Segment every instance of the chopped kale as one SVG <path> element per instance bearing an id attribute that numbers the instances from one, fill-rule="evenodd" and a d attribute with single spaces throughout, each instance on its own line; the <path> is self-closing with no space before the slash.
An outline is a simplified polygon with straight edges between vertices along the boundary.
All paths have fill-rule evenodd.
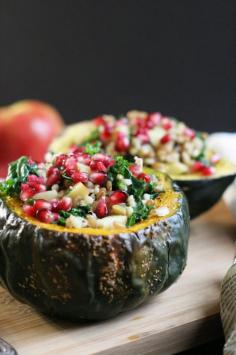
<path id="1" fill-rule="evenodd" d="M 19 193 L 20 189 L 20 185 L 25 182 L 30 174 L 33 174 L 38 176 L 38 172 L 37 165 L 34 163 L 30 164 L 28 158 L 24 156 L 22 156 L 22 157 L 15 161 L 10 164 L 8 170 L 8 174 L 6 180 L 0 183 L 0 191 L 5 194 L 12 195 L 16 193 Z"/>
<path id="2" fill-rule="evenodd" d="M 151 199 L 155 199 L 159 193 L 154 190 L 155 185 L 153 182 L 147 183 L 144 180 L 134 177 L 130 171 L 129 168 L 130 163 L 121 156 L 117 156 L 115 159 L 115 163 L 109 170 L 108 174 L 109 178 L 112 182 L 114 189 L 125 190 L 125 187 L 129 195 L 133 195 L 136 202 L 136 206 L 132 215 L 128 217 L 127 226 L 131 226 L 138 222 L 147 218 L 152 207 L 147 205 L 142 202 L 143 196 L 146 193 L 150 194 Z M 132 184 L 127 187 L 122 180 L 118 179 L 116 175 L 122 175 L 126 179 L 131 179 Z"/>
<path id="3" fill-rule="evenodd" d="M 69 211 L 67 211 L 61 210 L 59 213 L 59 219 L 57 223 L 61 225 L 65 226 L 66 222 L 66 219 L 72 215 L 75 216 L 85 217 L 90 211 L 90 207 L 88 206 L 78 206 L 80 207 L 73 208 Z"/>
<path id="4" fill-rule="evenodd" d="M 153 207 L 153 206 L 146 205 L 141 201 L 139 201 L 134 209 L 134 211 L 132 215 L 128 217 L 126 226 L 127 225 L 129 227 L 143 220 L 147 219 L 148 215 L 149 215 L 150 211 Z"/>
<path id="5" fill-rule="evenodd" d="M 92 155 L 93 155 L 100 152 L 101 150 L 101 142 L 97 142 L 95 143 L 87 143 L 85 146 L 85 153 Z"/>
<path id="6" fill-rule="evenodd" d="M 72 178 L 67 175 L 65 171 L 61 176 L 62 176 L 62 178 L 69 181 L 73 181 Z"/>
<path id="7" fill-rule="evenodd" d="M 109 177 L 113 180 L 119 174 L 125 177 L 125 178 L 129 178 L 131 177 L 131 173 L 128 168 L 129 168 L 130 163 L 122 156 L 119 156 L 115 157 L 115 164 L 109 168 Z"/>

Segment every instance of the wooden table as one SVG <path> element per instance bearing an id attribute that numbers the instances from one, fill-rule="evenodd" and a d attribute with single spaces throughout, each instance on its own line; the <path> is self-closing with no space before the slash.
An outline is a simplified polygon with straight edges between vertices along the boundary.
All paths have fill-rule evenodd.
<path id="1" fill-rule="evenodd" d="M 14 346 L 17 350 L 19 355 L 58 354 L 68 355 L 79 354 L 83 355 L 90 354 L 130 354 L 170 354 L 194 347 L 199 344 L 222 336 L 219 314 L 219 298 L 221 281 L 233 259 L 235 250 L 234 243 L 236 232 L 236 224 L 222 202 L 208 213 L 192 222 L 188 262 L 187 268 L 178 281 L 164 293 L 151 299 L 149 303 L 144 305 L 133 311 L 121 315 L 112 320 L 81 325 L 62 322 L 54 322 L 35 312 L 31 308 L 12 299 L 5 290 L 0 289 L 0 336 Z"/>

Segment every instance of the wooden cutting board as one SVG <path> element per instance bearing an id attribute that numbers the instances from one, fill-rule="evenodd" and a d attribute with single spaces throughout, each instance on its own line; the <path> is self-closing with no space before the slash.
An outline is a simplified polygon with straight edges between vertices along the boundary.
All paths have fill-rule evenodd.
<path id="1" fill-rule="evenodd" d="M 83 355 L 90 354 L 130 354 L 171 354 L 194 347 L 199 344 L 222 336 L 222 332 L 219 314 L 219 300 L 221 280 L 232 262 L 235 250 L 234 245 L 236 234 L 236 223 L 222 202 L 208 213 L 192 222 L 188 261 L 187 267 L 180 279 L 164 293 L 152 298 L 148 303 L 130 312 L 122 314 L 114 319 L 98 323 L 78 324 L 65 323 L 60 321 L 54 322 L 37 313 L 29 307 L 16 301 L 4 290 L 0 288 L 0 336 L 15 347 L 19 355 L 58 354 L 68 355 L 79 354 Z"/>

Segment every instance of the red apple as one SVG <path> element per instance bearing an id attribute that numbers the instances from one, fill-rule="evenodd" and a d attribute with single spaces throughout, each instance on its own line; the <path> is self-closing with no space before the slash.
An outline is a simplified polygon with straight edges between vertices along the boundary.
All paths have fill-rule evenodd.
<path id="1" fill-rule="evenodd" d="M 33 160 L 40 161 L 42 160 L 52 139 L 60 132 L 63 126 L 63 121 L 61 115 L 51 106 L 43 102 L 32 100 L 23 100 L 4 107 L 0 107 L 0 177 L 6 177 L 8 163 L 18 158 L 19 156 L 24 155 L 30 156 Z"/>

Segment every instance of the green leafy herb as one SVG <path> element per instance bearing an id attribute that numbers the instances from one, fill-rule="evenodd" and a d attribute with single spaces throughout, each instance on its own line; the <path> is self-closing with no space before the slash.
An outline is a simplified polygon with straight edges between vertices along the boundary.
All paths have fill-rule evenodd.
<path id="1" fill-rule="evenodd" d="M 121 175 L 125 178 L 129 179 L 132 175 L 130 171 L 129 172 L 129 167 L 130 163 L 122 156 L 118 156 L 116 157 L 115 158 L 115 164 L 109 168 L 108 175 L 109 180 L 111 180 L 114 189 L 122 189 L 122 182 L 117 177 L 117 175 Z"/>
<path id="2" fill-rule="evenodd" d="M 61 176 L 62 176 L 62 178 L 69 181 L 73 181 L 72 178 L 67 175 L 65 171 Z"/>
<path id="3" fill-rule="evenodd" d="M 132 226 L 137 223 L 143 220 L 147 219 L 151 209 L 154 207 L 152 206 L 146 205 L 141 201 L 139 201 L 135 207 L 134 211 L 132 215 L 128 217 L 126 225 L 129 227 L 130 226 Z"/>
<path id="4" fill-rule="evenodd" d="M 101 142 L 96 142 L 94 143 L 87 143 L 85 146 L 85 153 L 92 155 L 93 155 L 100 152 L 101 150 Z"/>
<path id="5" fill-rule="evenodd" d="M 112 182 L 114 189 L 124 190 L 128 192 L 129 195 L 133 195 L 136 202 L 136 206 L 132 215 L 128 217 L 127 226 L 131 226 L 138 222 L 147 218 L 151 209 L 154 207 L 146 205 L 142 202 L 143 196 L 146 193 L 150 194 L 150 198 L 154 199 L 158 196 L 159 192 L 155 191 L 155 182 L 146 183 L 144 180 L 134 177 L 130 171 L 129 168 L 130 163 L 125 159 L 121 156 L 117 156 L 115 159 L 115 163 L 109 170 L 108 174 L 109 178 Z M 118 179 L 116 175 L 122 175 L 126 179 L 131 179 L 132 184 L 127 187 L 122 180 Z"/>
<path id="6" fill-rule="evenodd" d="M 88 206 L 78 206 L 80 207 L 73 208 L 69 211 L 63 211 L 63 210 L 59 212 L 59 217 L 58 224 L 65 226 L 66 222 L 66 219 L 70 217 L 71 215 L 76 216 L 84 217 L 89 213 L 90 209 L 90 207 Z"/>
<path id="7" fill-rule="evenodd" d="M 38 176 L 38 171 L 36 163 L 30 164 L 28 158 L 24 156 L 22 156 L 22 157 L 15 161 L 10 164 L 8 170 L 8 174 L 6 180 L 1 183 L 0 184 L 0 190 L 2 193 L 11 195 L 19 192 L 21 183 L 25 182 L 30 174 L 33 174 Z"/>

